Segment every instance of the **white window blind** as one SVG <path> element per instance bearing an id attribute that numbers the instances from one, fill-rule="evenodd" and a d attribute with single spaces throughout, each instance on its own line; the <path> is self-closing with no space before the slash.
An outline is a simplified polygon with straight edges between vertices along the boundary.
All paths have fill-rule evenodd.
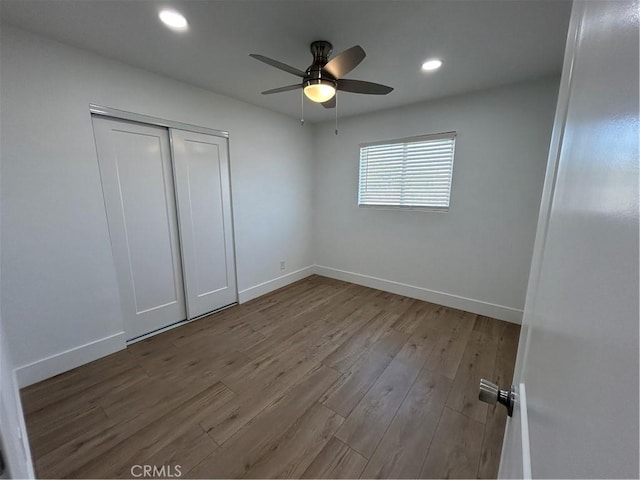
<path id="1" fill-rule="evenodd" d="M 449 206 L 456 132 L 450 132 L 360 145 L 359 195 L 358 206 L 369 206 L 448 210 Z"/>

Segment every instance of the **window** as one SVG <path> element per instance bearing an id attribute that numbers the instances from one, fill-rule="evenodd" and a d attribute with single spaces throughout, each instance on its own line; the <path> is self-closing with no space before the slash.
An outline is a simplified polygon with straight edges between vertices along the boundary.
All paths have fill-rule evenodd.
<path id="1" fill-rule="evenodd" d="M 447 211 L 449 206 L 456 132 L 449 132 L 360 145 L 359 194 L 358 205 L 365 207 L 371 206 L 437 210 Z"/>

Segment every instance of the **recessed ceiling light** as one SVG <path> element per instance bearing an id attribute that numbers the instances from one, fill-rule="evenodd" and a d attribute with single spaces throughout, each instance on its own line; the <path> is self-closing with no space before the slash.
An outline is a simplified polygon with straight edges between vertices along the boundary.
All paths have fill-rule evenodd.
<path id="1" fill-rule="evenodd" d="M 427 71 L 432 71 L 436 70 L 440 68 L 442 64 L 442 61 L 438 59 L 432 59 L 425 61 L 422 65 L 422 70 Z"/>
<path id="2" fill-rule="evenodd" d="M 182 31 L 186 30 L 188 27 L 188 23 L 185 17 L 180 13 L 175 10 L 165 9 L 159 12 L 159 16 L 160 20 L 167 26 L 173 30 Z"/>

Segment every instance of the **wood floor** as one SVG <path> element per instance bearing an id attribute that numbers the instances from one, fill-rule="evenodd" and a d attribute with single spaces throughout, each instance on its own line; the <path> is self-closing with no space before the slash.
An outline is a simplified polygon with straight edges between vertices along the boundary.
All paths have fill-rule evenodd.
<path id="1" fill-rule="evenodd" d="M 490 407 L 476 400 L 480 376 L 504 385 L 510 385 L 520 329 L 517 325 L 314 275 L 278 291 L 132 345 L 122 351 L 22 390 L 22 394 L 33 456 L 38 477 L 112 478 L 132 476 L 133 465 L 156 465 L 158 475 L 189 478 L 495 478 L 506 417 L 505 409 Z"/>

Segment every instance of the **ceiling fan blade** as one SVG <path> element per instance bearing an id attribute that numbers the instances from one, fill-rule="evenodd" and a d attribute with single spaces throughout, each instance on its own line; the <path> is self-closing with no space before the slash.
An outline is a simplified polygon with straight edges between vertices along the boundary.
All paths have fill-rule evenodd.
<path id="1" fill-rule="evenodd" d="M 306 73 L 296 68 L 283 63 L 265 56 L 257 54 L 249 54 L 249 56 L 269 65 L 302 78 L 303 79 Z"/>
<path id="2" fill-rule="evenodd" d="M 352 47 L 333 57 L 323 68 L 323 69 L 337 79 L 342 77 L 347 74 L 362 62 L 366 55 L 365 51 L 358 45 Z"/>
<path id="3" fill-rule="evenodd" d="M 302 88 L 302 84 L 297 84 L 293 85 L 285 86 L 261 92 L 264 95 L 272 94 L 294 90 Z"/>
<path id="4" fill-rule="evenodd" d="M 393 88 L 385 85 L 365 81 L 348 79 L 339 79 L 337 83 L 338 90 L 355 93 L 379 95 L 385 95 L 393 91 Z"/>
<path id="5" fill-rule="evenodd" d="M 331 99 L 327 101 L 322 103 L 323 107 L 330 109 L 336 107 L 336 96 L 334 95 Z"/>

